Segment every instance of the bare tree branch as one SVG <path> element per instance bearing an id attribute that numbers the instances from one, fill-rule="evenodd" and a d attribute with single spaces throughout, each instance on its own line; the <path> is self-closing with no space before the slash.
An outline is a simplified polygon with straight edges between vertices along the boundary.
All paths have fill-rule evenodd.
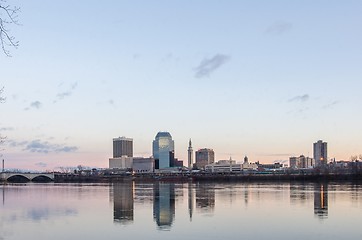
<path id="1" fill-rule="evenodd" d="M 4 87 L 3 87 L 1 88 L 0 89 L 0 103 L 1 103 L 5 102 L 6 98 L 4 97 L 2 97 L 3 91 L 4 91 Z"/>
<path id="2" fill-rule="evenodd" d="M 0 0 L 0 39 L 2 51 L 4 52 L 6 56 L 11 56 L 8 47 L 12 47 L 16 48 L 19 46 L 19 42 L 15 39 L 15 37 L 10 34 L 9 26 L 12 25 L 19 25 L 18 18 L 18 13 L 20 10 L 20 8 L 15 6 L 13 7 L 7 4 L 5 0 Z"/>
<path id="3" fill-rule="evenodd" d="M 0 88 L 0 103 L 6 102 L 5 101 L 5 97 L 2 97 L 2 94 L 4 90 L 4 87 Z M 7 137 L 3 137 L 0 133 L 0 146 L 2 145 L 6 138 Z M 0 151 L 2 150 L 1 148 Z"/>

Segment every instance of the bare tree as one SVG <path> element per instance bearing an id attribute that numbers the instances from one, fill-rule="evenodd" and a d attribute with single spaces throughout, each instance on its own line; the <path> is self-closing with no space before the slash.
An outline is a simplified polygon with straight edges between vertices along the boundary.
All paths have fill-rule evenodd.
<path id="1" fill-rule="evenodd" d="M 5 101 L 5 97 L 2 96 L 4 89 L 4 87 L 3 87 L 1 88 L 0 89 L 0 103 L 6 102 Z"/>
<path id="2" fill-rule="evenodd" d="M 82 172 L 84 169 L 85 168 L 81 165 L 78 165 L 77 168 L 79 172 Z"/>
<path id="3" fill-rule="evenodd" d="M 5 97 L 2 96 L 3 90 L 4 92 L 4 87 L 0 88 L 0 103 L 6 102 L 5 101 Z M 0 146 L 1 144 L 2 142 L 3 144 L 4 136 L 3 138 L 0 134 Z"/>
<path id="4" fill-rule="evenodd" d="M 18 14 L 20 10 L 20 8 L 15 6 L 11 6 L 7 4 L 6 0 L 0 0 L 0 39 L 2 51 L 4 52 L 6 56 L 11 56 L 8 47 L 13 47 L 17 48 L 19 44 L 19 43 L 15 38 L 13 35 L 11 35 L 9 27 L 12 25 L 19 25 L 18 18 Z"/>
<path id="5" fill-rule="evenodd" d="M 60 167 L 59 168 L 61 173 L 71 173 L 72 171 L 72 167 L 62 166 Z"/>

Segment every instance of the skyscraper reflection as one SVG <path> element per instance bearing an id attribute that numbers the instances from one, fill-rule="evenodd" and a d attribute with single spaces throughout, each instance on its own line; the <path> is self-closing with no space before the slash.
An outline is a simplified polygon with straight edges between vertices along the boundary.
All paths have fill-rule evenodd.
<path id="1" fill-rule="evenodd" d="M 328 184 L 326 183 L 316 183 L 314 186 L 314 214 L 320 218 L 320 219 L 324 219 L 328 217 Z"/>
<path id="2" fill-rule="evenodd" d="M 190 221 L 192 221 L 193 212 L 194 206 L 194 197 L 192 189 L 192 184 L 190 181 L 188 184 L 188 205 L 189 213 Z"/>
<path id="3" fill-rule="evenodd" d="M 208 184 L 204 183 L 206 184 L 197 184 L 196 189 L 196 207 L 203 210 L 208 212 L 212 212 L 214 210 L 215 204 L 215 191 L 214 184 Z"/>
<path id="4" fill-rule="evenodd" d="M 6 185 L 2 184 L 2 200 L 4 206 L 5 204 L 5 186 Z"/>
<path id="5" fill-rule="evenodd" d="M 153 211 L 154 219 L 161 230 L 166 230 L 170 229 L 174 219 L 175 211 L 175 187 L 174 183 L 170 183 L 156 182 L 154 185 L 154 192 Z"/>
<path id="6" fill-rule="evenodd" d="M 245 205 L 248 205 L 250 195 L 249 197 L 249 195 L 250 189 L 249 184 L 245 184 L 244 187 L 244 192 L 243 190 L 244 194 L 244 201 Z"/>
<path id="7" fill-rule="evenodd" d="M 113 192 L 114 214 L 114 222 L 117 222 L 122 224 L 126 224 L 133 223 L 134 217 L 134 198 L 133 194 L 134 190 L 132 181 L 128 182 L 120 183 L 114 183 L 113 186 Z"/>

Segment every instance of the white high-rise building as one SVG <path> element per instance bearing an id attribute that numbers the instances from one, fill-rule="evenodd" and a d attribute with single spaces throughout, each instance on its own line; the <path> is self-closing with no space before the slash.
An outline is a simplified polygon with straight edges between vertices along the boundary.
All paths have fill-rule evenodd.
<path id="1" fill-rule="evenodd" d="M 188 168 L 191 169 L 192 169 L 193 165 L 193 151 L 191 139 L 189 140 L 188 155 Z"/>

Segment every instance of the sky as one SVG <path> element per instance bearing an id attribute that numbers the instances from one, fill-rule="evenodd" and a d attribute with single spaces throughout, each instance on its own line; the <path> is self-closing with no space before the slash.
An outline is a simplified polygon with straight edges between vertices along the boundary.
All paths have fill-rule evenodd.
<path id="1" fill-rule="evenodd" d="M 328 156 L 337 160 L 349 160 L 350 156 L 362 153 L 361 95 L 362 83 L 362 2 L 358 0 L 277 0 L 273 1 L 213 0 L 177 0 L 71 1 L 67 0 L 41 1 L 23 1 L 7 0 L 8 4 L 20 7 L 19 24 L 11 26 L 11 34 L 20 42 L 17 49 L 10 49 L 12 58 L 0 53 L 0 82 L 6 102 L 0 104 L 0 134 L 7 137 L 0 153 L 7 168 L 54 170 L 67 166 L 108 167 L 108 160 L 112 155 L 112 139 L 121 135 L 134 139 L 134 156 L 152 156 L 152 142 L 158 131 L 169 131 L 175 142 L 175 155 L 186 162 L 188 142 L 191 137 L 194 149 L 214 148 L 216 160 L 231 158 L 241 162 L 246 154 L 251 162 L 270 163 L 301 155 L 313 156 L 313 143 L 320 139 L 328 143 Z"/>

